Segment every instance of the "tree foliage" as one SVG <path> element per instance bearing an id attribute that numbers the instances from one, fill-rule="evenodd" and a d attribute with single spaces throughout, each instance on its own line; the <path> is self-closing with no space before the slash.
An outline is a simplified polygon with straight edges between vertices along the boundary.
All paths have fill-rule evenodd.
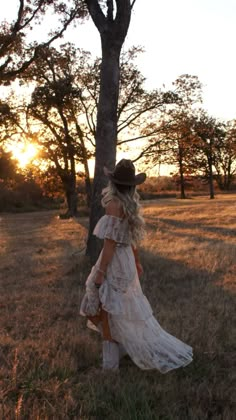
<path id="1" fill-rule="evenodd" d="M 193 146 L 193 150 L 191 162 L 192 171 L 195 171 L 202 174 L 209 182 L 210 190 L 210 197 L 214 199 L 214 178 L 221 189 L 229 189 L 235 168 L 235 141 L 233 124 L 229 122 L 227 124 L 216 119 L 208 115 L 205 111 L 201 110 L 196 117 L 193 123 L 193 129 L 197 140 Z"/>
<path id="2" fill-rule="evenodd" d="M 14 160 L 11 152 L 6 151 L 2 148 L 0 148 L 0 180 L 5 180 L 3 181 L 9 180 L 13 180 L 16 178 L 17 174 L 17 164 L 15 160 Z"/>
<path id="3" fill-rule="evenodd" d="M 232 184 L 234 175 L 236 174 L 236 121 L 234 120 L 221 124 L 222 135 L 219 137 L 217 139 L 214 146 L 214 165 L 216 172 L 216 180 L 221 190 L 229 190 Z"/>
<path id="4" fill-rule="evenodd" d="M 11 23 L 2 20 L 0 27 L 0 84 L 8 84 L 18 76 L 22 74 L 34 61 L 38 57 L 42 54 L 42 51 L 58 38 L 61 37 L 71 22 L 78 18 L 84 18 L 87 13 L 84 1 L 80 0 L 68 0 L 66 3 L 60 0 L 17 0 L 18 6 L 15 17 Z M 60 24 L 58 28 L 47 33 L 45 39 L 41 41 L 34 40 L 29 41 L 27 36 L 30 32 L 32 37 L 33 29 L 42 22 L 45 17 L 50 15 L 58 16 Z"/>

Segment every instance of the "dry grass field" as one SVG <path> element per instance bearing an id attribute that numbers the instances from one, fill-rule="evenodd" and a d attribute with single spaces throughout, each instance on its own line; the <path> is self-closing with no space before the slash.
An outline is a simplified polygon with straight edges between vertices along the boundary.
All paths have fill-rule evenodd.
<path id="1" fill-rule="evenodd" d="M 145 372 L 140 370 L 127 359 L 122 361 L 119 375 L 101 373 L 101 342 L 97 335 L 86 328 L 84 319 L 79 316 L 79 303 L 84 290 L 84 283 L 90 266 L 84 255 L 87 219 L 71 220 L 60 220 L 55 212 L 0 215 L 0 386 L 0 419 L 65 420 L 69 419 L 92 420 L 190 420 L 236 420 L 236 302 L 235 298 L 236 272 L 236 195 L 219 196 L 215 200 L 196 198 L 189 200 L 163 199 L 155 203 L 146 203 L 143 210 L 147 226 L 147 235 L 142 244 L 140 252 L 145 272 L 141 280 L 143 289 L 153 307 L 154 313 L 163 327 L 171 333 L 194 347 L 194 361 L 188 367 L 163 375 L 156 371 Z"/>

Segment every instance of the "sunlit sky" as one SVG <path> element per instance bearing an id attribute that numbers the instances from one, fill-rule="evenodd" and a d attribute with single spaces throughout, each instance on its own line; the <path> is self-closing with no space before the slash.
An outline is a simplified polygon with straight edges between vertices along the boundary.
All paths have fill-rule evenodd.
<path id="1" fill-rule="evenodd" d="M 158 88 L 164 84 L 169 87 L 178 76 L 185 73 L 198 76 L 203 85 L 204 106 L 210 114 L 218 118 L 229 119 L 236 118 L 236 60 L 235 51 L 236 29 L 236 0 L 136 0 L 128 34 L 124 47 L 127 48 L 133 45 L 140 45 L 144 47 L 145 51 L 137 61 L 140 69 L 147 79 L 147 88 Z M 98 33 L 93 23 L 89 22 L 84 25 L 77 32 L 77 43 L 95 54 L 100 56 L 100 43 Z M 67 36 L 74 32 L 70 30 Z"/>
<path id="2" fill-rule="evenodd" d="M 231 119 L 236 118 L 236 60 L 235 51 L 236 29 L 236 0 L 136 0 L 129 30 L 124 47 L 126 49 L 134 45 L 144 46 L 145 51 L 137 60 L 138 66 L 146 78 L 146 88 L 160 88 L 164 83 L 167 88 L 171 87 L 171 83 L 180 75 L 186 73 L 198 76 L 203 85 L 203 107 L 214 117 L 225 119 Z M 95 56 L 100 56 L 101 52 L 99 34 L 92 21 L 90 20 L 76 28 L 71 28 L 67 31 L 65 39 L 76 43 L 78 47 L 88 50 Z M 1 18 L 14 18 L 17 8 L 18 0 L 8 0 L 4 5 L 4 9 L 1 13 Z M 33 32 L 33 36 L 45 34 L 45 24 L 48 28 L 48 21 Z"/>
<path id="3" fill-rule="evenodd" d="M 164 84 L 168 87 L 180 75 L 186 73 L 193 75 L 197 75 L 204 86 L 204 107 L 216 118 L 231 119 L 236 118 L 236 60 L 235 51 L 236 29 L 236 0 L 136 0 L 128 34 L 124 47 L 127 48 L 133 45 L 142 45 L 146 51 L 137 60 L 139 68 L 147 79 L 146 84 L 148 88 L 158 88 Z M 75 29 L 71 28 L 67 31 L 66 39 L 74 42 L 80 47 L 91 51 L 93 55 L 100 56 L 101 52 L 99 34 L 91 20 Z M 19 0 L 9 0 L 4 3 L 4 10 L 1 10 L 1 20 L 4 16 L 8 19 L 14 18 Z M 39 27 L 32 34 L 45 32 L 45 28 Z"/>

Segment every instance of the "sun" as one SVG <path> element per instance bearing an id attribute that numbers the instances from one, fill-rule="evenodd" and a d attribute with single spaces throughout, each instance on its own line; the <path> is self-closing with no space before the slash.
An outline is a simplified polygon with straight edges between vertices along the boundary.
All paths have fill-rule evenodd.
<path id="1" fill-rule="evenodd" d="M 32 143 L 27 143 L 29 144 L 20 144 L 13 148 L 11 150 L 14 160 L 15 158 L 18 162 L 19 167 L 23 169 L 28 165 L 30 164 L 32 160 L 36 157 L 38 153 L 38 149 L 36 145 Z"/>

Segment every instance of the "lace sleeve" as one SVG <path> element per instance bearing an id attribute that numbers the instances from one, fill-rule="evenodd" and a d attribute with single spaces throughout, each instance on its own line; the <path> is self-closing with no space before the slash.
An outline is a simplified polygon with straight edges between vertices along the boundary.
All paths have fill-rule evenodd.
<path id="1" fill-rule="evenodd" d="M 111 239 L 118 243 L 120 243 L 128 245 L 131 243 L 131 237 L 128 223 L 126 219 L 122 219 L 114 216 L 108 215 L 104 215 L 99 221 L 96 226 L 93 233 L 99 238 L 102 239 Z"/>

